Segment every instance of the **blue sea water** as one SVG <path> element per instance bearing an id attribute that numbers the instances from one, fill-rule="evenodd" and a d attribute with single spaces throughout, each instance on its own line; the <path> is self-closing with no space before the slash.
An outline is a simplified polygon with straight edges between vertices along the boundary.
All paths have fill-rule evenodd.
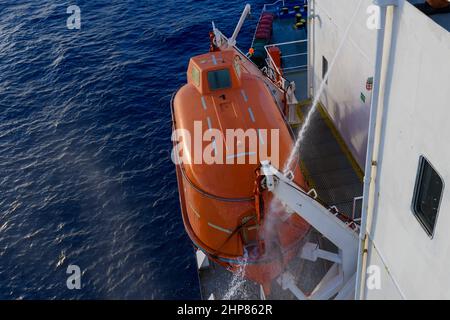
<path id="1" fill-rule="evenodd" d="M 0 299 L 199 299 L 199 290 L 195 261 L 191 244 L 184 231 L 180 214 L 174 166 L 170 160 L 171 144 L 171 118 L 169 104 L 171 94 L 185 82 L 188 57 L 208 51 L 210 23 L 213 19 L 225 34 L 231 34 L 245 3 L 240 0 L 215 1 L 173 0 L 162 1 L 150 0 L 43 0 L 37 1 L 7 0 L 0 3 Z M 254 20 L 247 21 L 238 40 L 239 45 L 245 50 L 249 47 L 256 21 L 264 1 L 252 0 Z M 81 290 L 69 290 L 66 285 L 68 265 L 78 265 L 82 271 Z M 68 5 L 78 5 L 81 10 L 81 30 L 69 30 L 66 26 Z"/>

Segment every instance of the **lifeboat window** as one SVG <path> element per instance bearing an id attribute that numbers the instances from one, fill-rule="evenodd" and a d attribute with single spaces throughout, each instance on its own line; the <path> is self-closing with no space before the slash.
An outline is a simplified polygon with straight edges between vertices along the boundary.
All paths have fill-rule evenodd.
<path id="1" fill-rule="evenodd" d="M 431 237 L 433 236 L 442 195 L 444 183 L 441 177 L 424 156 L 420 156 L 419 165 L 412 205 L 413 212 L 416 217 L 428 235 Z"/>
<path id="2" fill-rule="evenodd" d="M 234 60 L 234 68 L 237 75 L 239 78 L 241 75 L 241 69 L 240 62 L 241 60 L 239 56 L 236 56 Z"/>
<path id="3" fill-rule="evenodd" d="M 209 87 L 211 91 L 222 89 L 226 89 L 231 87 L 231 80 L 230 71 L 227 69 L 223 69 L 219 70 L 213 71 L 208 72 L 208 79 Z"/>
<path id="4" fill-rule="evenodd" d="M 198 87 L 200 86 L 200 72 L 198 68 L 194 66 L 193 65 L 192 72 L 192 79 L 195 85 Z"/>

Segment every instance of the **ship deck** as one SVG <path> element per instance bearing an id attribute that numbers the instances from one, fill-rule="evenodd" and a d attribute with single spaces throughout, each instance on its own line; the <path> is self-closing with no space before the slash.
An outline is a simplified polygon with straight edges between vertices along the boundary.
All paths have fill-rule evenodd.
<path id="1" fill-rule="evenodd" d="M 334 206 L 342 213 L 350 217 L 359 218 L 360 214 L 360 203 L 355 201 L 363 193 L 362 173 L 322 105 L 317 107 L 311 118 L 311 122 L 300 150 L 300 163 L 303 172 L 310 186 L 316 190 L 320 201 L 330 207 Z M 294 29 L 295 17 L 291 18 L 275 19 L 270 44 L 289 43 L 295 43 L 284 46 L 282 54 L 284 56 L 282 66 L 285 71 L 284 76 L 287 80 L 296 82 L 296 96 L 300 102 L 296 107 L 296 123 L 292 123 L 293 132 L 298 131 L 311 107 L 307 91 L 307 67 L 297 67 L 307 65 L 307 56 L 301 53 L 306 52 L 307 44 L 303 41 L 307 38 L 305 29 Z M 202 299 L 210 299 L 212 294 L 214 299 L 220 299 L 229 298 L 234 300 L 247 299 L 261 299 L 260 286 L 235 276 L 220 266 L 213 263 L 210 267 L 199 271 Z M 315 263 L 300 258 L 300 252 L 289 265 L 287 271 L 296 279 L 296 285 L 306 293 L 310 293 L 318 282 L 326 273 L 331 266 L 329 262 L 318 259 Z M 271 293 L 266 299 L 296 299 L 289 290 L 285 290 L 274 280 Z M 317 231 L 312 230 L 307 240 L 319 244 L 321 248 L 336 252 L 336 248 L 322 237 Z"/>
<path id="2" fill-rule="evenodd" d="M 307 33 L 306 28 L 296 29 L 295 26 L 295 17 L 290 18 L 276 19 L 274 22 L 272 36 L 269 44 L 278 46 L 282 52 L 282 60 L 283 76 L 290 82 L 295 81 L 297 88 L 297 99 L 300 101 L 307 99 L 307 87 L 308 83 L 307 74 Z"/>
<path id="3" fill-rule="evenodd" d="M 311 125 L 305 136 L 304 142 L 300 149 L 302 170 L 311 187 L 315 188 L 322 202 L 331 206 L 336 206 L 339 211 L 349 216 L 353 214 L 354 199 L 362 196 L 362 183 L 363 173 L 349 151 L 335 126 L 323 106 L 319 105 L 311 118 Z M 295 133 L 300 128 L 305 117 L 311 107 L 311 103 L 308 99 L 308 91 L 307 48 L 307 28 L 295 28 L 296 18 L 292 14 L 284 18 L 277 17 L 274 21 L 272 34 L 269 45 L 275 45 L 282 50 L 282 60 L 283 76 L 289 81 L 295 81 L 296 87 L 296 97 L 300 102 L 289 118 L 296 120 L 290 121 Z M 269 8 L 272 12 L 280 12 L 281 6 Z M 290 8 L 302 1 L 290 1 Z M 303 17 L 306 18 L 306 12 L 302 12 Z M 356 202 L 356 206 L 361 203 Z M 355 211 L 359 211 L 357 207 Z"/>

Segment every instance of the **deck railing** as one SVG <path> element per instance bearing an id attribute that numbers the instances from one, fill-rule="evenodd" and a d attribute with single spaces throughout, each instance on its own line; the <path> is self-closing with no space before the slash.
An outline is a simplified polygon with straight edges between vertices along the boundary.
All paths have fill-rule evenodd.
<path id="1" fill-rule="evenodd" d="M 215 45 L 222 50 L 228 48 L 228 38 L 218 29 L 214 27 L 214 32 L 216 36 Z M 236 51 L 253 65 L 257 68 L 259 69 L 254 62 L 250 59 L 249 54 L 245 54 L 240 48 L 235 45 L 233 47 Z"/>
<path id="2" fill-rule="evenodd" d="M 265 4 L 263 8 L 263 11 L 271 11 L 271 9 L 275 7 L 275 8 L 279 6 L 280 5 L 285 6 L 285 0 L 279 0 L 271 4 Z"/>
<path id="3" fill-rule="evenodd" d="M 239 49 L 235 44 L 233 48 L 255 68 L 261 71 L 263 76 L 264 76 L 284 92 L 288 90 L 290 83 L 287 79 L 283 76 L 278 68 L 274 68 L 270 65 L 266 66 L 261 69 L 251 60 L 249 54 L 246 54 Z M 216 46 L 221 49 L 226 49 L 228 46 L 228 39 L 220 30 L 213 26 L 214 31 L 216 36 L 215 43 Z"/>
<path id="4" fill-rule="evenodd" d="M 275 82 L 279 85 L 279 87 L 286 91 L 290 84 L 288 80 L 283 76 L 287 73 L 295 71 L 307 70 L 308 65 L 302 63 L 294 65 L 285 62 L 289 59 L 295 59 L 303 56 L 307 57 L 307 40 L 300 40 L 296 41 L 281 43 L 266 45 L 265 48 L 267 55 L 267 70 L 266 75 Z M 269 48 L 274 47 L 278 47 L 283 52 L 283 47 L 285 48 L 288 46 L 294 46 L 294 50 L 304 45 L 305 49 L 300 52 L 285 49 L 289 54 L 281 54 L 281 58 L 284 65 L 281 69 L 277 66 L 269 52 Z"/>
<path id="5" fill-rule="evenodd" d="M 281 43 L 266 45 L 265 48 L 270 65 L 281 75 L 284 72 L 307 69 L 307 61 L 303 64 L 301 57 L 305 57 L 305 60 L 307 60 L 307 54 L 308 56 L 307 47 L 308 39 L 301 40 Z M 281 71 L 276 65 L 272 57 L 269 53 L 269 48 L 273 47 L 278 47 L 281 51 L 281 58 L 284 66 Z M 301 61 L 296 63 L 296 60 Z M 282 53 L 285 52 L 285 54 Z M 292 61 L 292 63 L 289 62 Z"/>

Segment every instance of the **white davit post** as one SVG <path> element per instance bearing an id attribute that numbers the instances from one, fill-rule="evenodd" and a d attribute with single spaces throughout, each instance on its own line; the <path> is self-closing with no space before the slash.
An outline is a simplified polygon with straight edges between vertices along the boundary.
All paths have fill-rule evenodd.
<path id="1" fill-rule="evenodd" d="M 247 17 L 251 12 L 251 8 L 250 4 L 246 4 L 238 23 L 233 34 L 229 40 L 228 41 L 228 46 L 231 47 L 235 46 L 237 37 Z"/>
<path id="2" fill-rule="evenodd" d="M 299 299 L 329 299 L 333 297 L 336 299 L 352 299 L 354 294 L 358 247 L 358 233 L 347 224 L 341 220 L 332 212 L 309 195 L 293 182 L 293 176 L 289 179 L 271 165 L 269 161 L 263 161 L 261 164 L 261 171 L 265 177 L 265 182 L 267 189 L 271 193 L 287 207 L 304 219 L 313 227 L 336 246 L 339 250 L 337 254 L 325 251 L 320 249 L 316 246 L 316 250 L 312 249 L 312 244 L 308 243 L 303 247 L 301 258 L 314 261 L 318 258 L 328 260 L 334 263 L 328 272 L 321 280 L 310 295 L 306 295 L 295 285 L 293 276 L 288 273 L 282 274 L 278 280 L 283 289 L 288 289 Z"/>

